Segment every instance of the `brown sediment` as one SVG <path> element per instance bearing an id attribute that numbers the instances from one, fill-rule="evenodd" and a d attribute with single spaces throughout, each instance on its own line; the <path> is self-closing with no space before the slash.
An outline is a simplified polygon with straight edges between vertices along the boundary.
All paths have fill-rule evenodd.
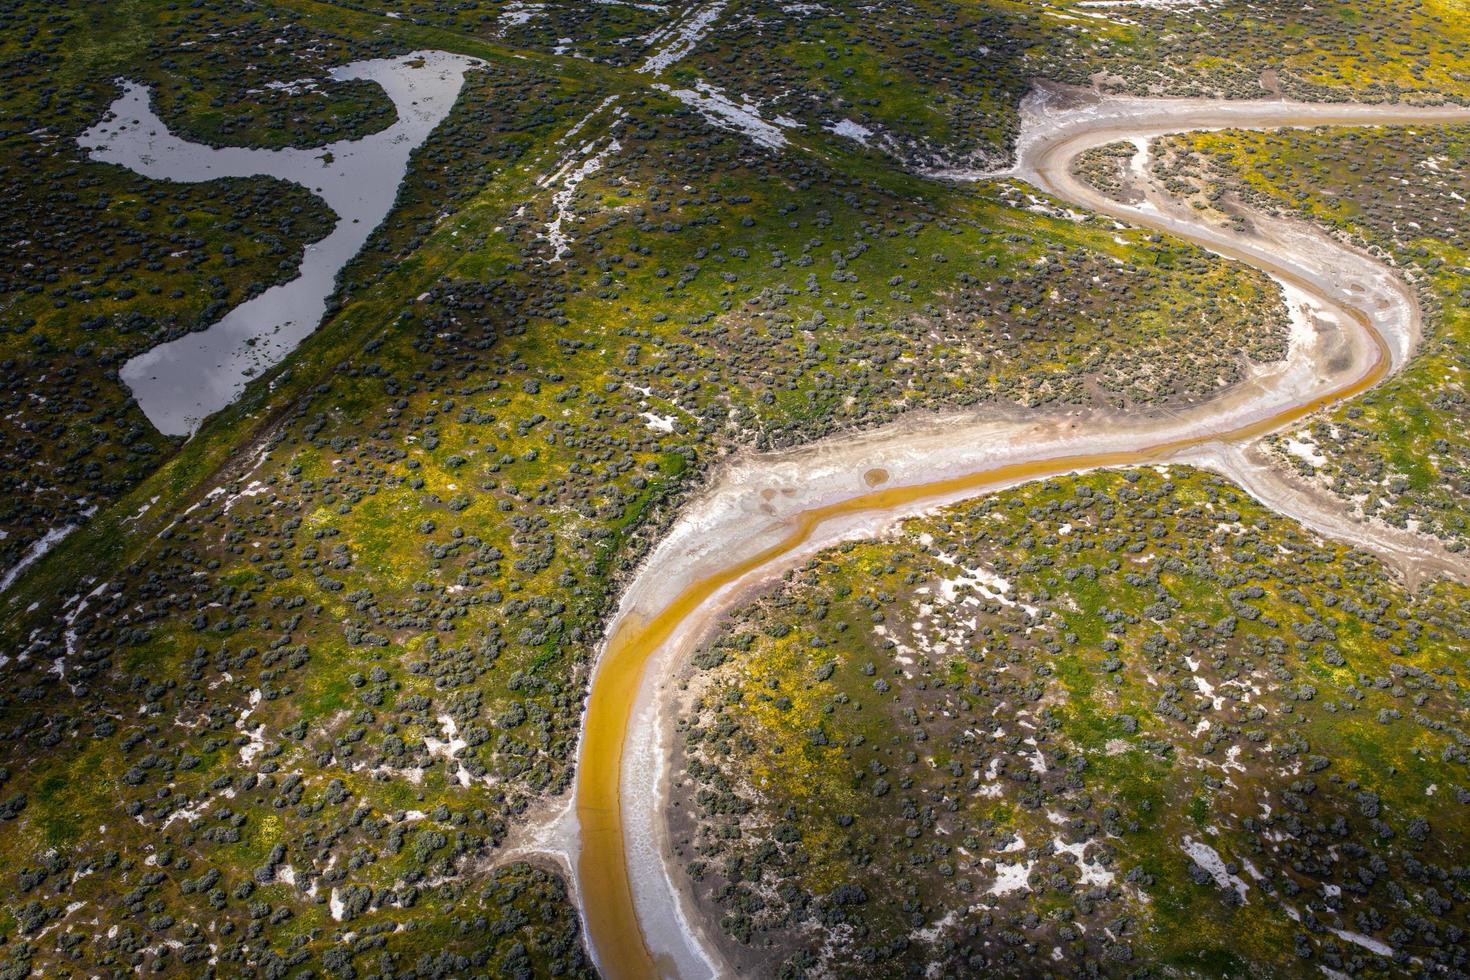
<path id="1" fill-rule="evenodd" d="M 699 924 L 641 921 L 629 870 L 622 787 L 630 726 L 637 711 L 649 663 L 688 649 L 736 595 L 762 582 L 813 546 L 830 544 L 857 526 L 865 529 L 942 504 L 1035 479 L 1095 469 L 1191 459 L 1233 475 L 1248 444 L 1375 385 L 1403 360 L 1417 339 L 1417 309 L 1410 298 L 1394 349 L 1376 328 L 1366 289 L 1318 281 L 1271 253 L 1283 244 L 1262 239 L 1231 241 L 1223 231 L 1203 228 L 1173 214 L 1151 214 L 1107 200 L 1069 176 L 1068 162 L 1085 148 L 1128 135 L 1145 135 L 1225 125 L 1252 126 L 1252 118 L 1237 107 L 1212 115 L 1208 104 L 1179 102 L 1148 117 L 1103 118 L 1024 148 L 1017 174 L 1063 199 L 1182 237 L 1262 270 L 1316 298 L 1349 321 L 1359 339 L 1369 343 L 1363 359 L 1334 352 L 1315 365 L 1319 379 L 1357 371 L 1320 392 L 1253 419 L 1212 429 L 1211 419 L 1250 416 L 1256 403 L 1247 385 L 1214 398 L 1218 410 L 1195 418 L 1162 419 L 1137 427 L 1138 445 L 1096 452 L 1058 451 L 1088 438 L 1075 419 L 1038 415 L 1025 450 L 1042 454 L 937 479 L 880 487 L 894 478 L 890 469 L 870 468 L 862 475 L 868 491 L 833 499 L 781 516 L 770 487 L 760 492 L 763 527 L 745 529 L 744 542 L 771 542 L 743 557 L 737 542 L 672 551 L 673 568 L 657 570 L 663 576 L 690 574 L 688 584 L 662 577 L 642 594 L 632 587 L 595 670 L 584 719 L 575 803 L 580 829 L 580 852 L 576 858 L 578 893 L 588 938 L 604 977 L 622 978 L 678 975 L 682 967 L 669 953 L 654 957 L 644 936 L 648 929 L 683 931 L 684 941 L 715 972 L 694 932 Z M 1403 123 L 1470 118 L 1470 114 L 1401 108 L 1399 115 L 1376 108 L 1269 104 L 1256 125 L 1307 125 L 1333 121 Z M 654 780 L 645 773 L 639 806 L 655 810 L 665 804 Z M 1102 442 L 1106 416 L 1085 417 Z M 933 419 L 929 427 L 942 436 L 946 422 Z M 720 515 L 726 525 L 741 519 L 736 511 Z M 1254 383 L 1262 400 L 1272 394 L 1266 384 Z M 1293 380 L 1287 371 L 1273 380 L 1287 386 Z M 659 914 L 678 919 L 682 912 L 670 907 Z M 727 512 L 740 503 L 737 494 L 725 503 Z M 1176 435 L 1153 437 L 1172 428 Z"/>

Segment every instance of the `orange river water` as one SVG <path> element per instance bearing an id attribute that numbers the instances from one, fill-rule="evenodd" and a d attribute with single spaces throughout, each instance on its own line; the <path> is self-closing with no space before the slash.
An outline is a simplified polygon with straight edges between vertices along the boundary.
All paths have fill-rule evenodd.
<path id="1" fill-rule="evenodd" d="M 1395 364 L 1389 346 L 1372 325 L 1370 313 L 1339 296 L 1323 297 L 1372 342 L 1373 354 L 1358 376 L 1257 420 L 1222 432 L 1203 425 L 1191 434 L 1117 451 L 1060 455 L 1001 465 L 928 483 L 873 489 L 801 512 L 791 519 L 786 536 L 760 551 L 692 581 L 652 616 L 629 614 L 615 624 L 595 670 L 584 719 L 575 798 L 580 850 L 573 856 L 578 895 L 587 936 L 602 974 L 613 980 L 677 975 L 679 969 L 666 957 L 654 958 L 646 944 L 630 882 L 621 798 L 625 741 L 649 659 L 719 591 L 794 553 L 830 522 L 855 515 L 906 515 L 922 510 L 926 501 L 949 501 L 1034 479 L 1100 468 L 1156 463 L 1206 442 L 1244 443 L 1282 429 L 1328 406 L 1364 392 L 1382 380 Z M 1254 116 L 1236 111 L 1213 117 L 1208 105 L 1159 101 L 1154 118 L 1111 117 L 1032 143 L 1032 166 L 1016 174 L 1062 199 L 1197 242 L 1210 250 L 1250 264 L 1315 296 L 1323 292 L 1309 278 L 1298 274 L 1288 262 L 1264 260 L 1259 249 L 1231 247 L 1217 228 L 1195 234 L 1177 220 L 1154 219 L 1136 208 L 1113 207 L 1093 194 L 1083 196 L 1067 168 L 1081 151 L 1134 133 L 1145 136 L 1192 129 L 1294 125 L 1436 122 L 1470 118 L 1450 110 L 1415 110 L 1410 107 L 1294 107 L 1286 103 L 1258 103 L 1271 109 Z M 1182 107 L 1172 119 L 1167 115 L 1170 104 Z"/>

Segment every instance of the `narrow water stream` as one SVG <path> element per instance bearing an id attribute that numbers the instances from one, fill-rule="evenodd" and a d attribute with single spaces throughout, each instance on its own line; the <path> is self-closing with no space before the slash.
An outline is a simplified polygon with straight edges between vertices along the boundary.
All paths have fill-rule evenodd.
<path id="1" fill-rule="evenodd" d="M 94 160 L 120 164 L 148 178 L 197 183 L 227 177 L 271 176 L 297 183 L 319 196 L 339 217 L 329 236 L 306 248 L 297 277 L 237 306 L 212 326 L 157 346 L 129 360 L 119 372 L 146 416 L 165 435 L 192 435 L 204 418 L 234 401 L 252 377 L 279 363 L 321 324 L 338 273 L 356 255 L 392 207 L 412 154 L 454 107 L 468 69 L 484 66 L 480 60 L 438 51 L 421 51 L 396 58 L 358 61 L 331 71 L 333 80 L 367 79 L 381 86 L 394 104 L 398 118 L 390 127 L 368 136 L 305 149 L 216 148 L 175 137 L 153 110 L 149 88 L 121 79 L 123 93 L 113 102 L 105 118 L 77 138 Z"/>
<path id="2" fill-rule="evenodd" d="M 1314 337 L 1294 342 L 1285 362 L 1192 407 L 1124 417 L 1101 411 L 970 414 L 908 421 L 876 431 L 837 437 L 793 452 L 745 458 L 724 470 L 701 498 L 691 503 L 626 591 L 593 675 L 583 726 L 574 802 L 579 852 L 573 854 L 575 890 L 596 964 L 608 978 L 702 977 L 726 974 L 669 859 L 666 824 L 669 724 L 662 684 L 708 629 L 743 596 L 819 550 L 848 538 L 869 536 L 901 519 L 975 495 L 1040 478 L 1106 467 L 1200 458 L 1230 476 L 1234 451 L 1372 386 L 1406 361 L 1420 337 L 1419 310 L 1410 291 L 1387 266 L 1322 234 L 1259 216 L 1246 233 L 1206 225 L 1162 199 L 1137 207 L 1112 201 L 1070 175 L 1070 163 L 1087 148 L 1199 129 L 1470 122 L 1470 110 L 1385 106 L 1104 98 L 1063 107 L 1042 92 L 1026 100 L 1014 176 L 1078 207 L 1174 235 L 1262 270 L 1311 300 L 1321 314 Z M 1354 525 L 1339 513 L 1330 532 L 1382 554 L 1425 555 L 1433 548 L 1388 530 Z"/>

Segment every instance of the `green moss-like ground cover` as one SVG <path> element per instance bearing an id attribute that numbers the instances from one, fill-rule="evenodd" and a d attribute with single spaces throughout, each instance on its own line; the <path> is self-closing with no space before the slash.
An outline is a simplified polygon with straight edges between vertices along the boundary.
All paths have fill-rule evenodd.
<path id="1" fill-rule="evenodd" d="M 681 723 L 681 856 L 704 901 L 735 941 L 769 962 L 888 976 L 918 964 L 1023 976 L 1089 960 L 1109 976 L 1174 967 L 1199 974 L 1393 973 L 1409 956 L 1453 965 L 1460 958 L 1455 903 L 1465 843 L 1457 830 L 1469 797 L 1460 727 L 1468 594 L 1447 584 L 1409 595 L 1374 561 L 1322 542 L 1255 504 L 1222 480 L 1184 468 L 1051 480 L 907 523 L 891 538 L 827 551 L 735 615 L 699 656 Z M 1381 958 L 1333 929 L 1393 948 Z"/>
<path id="2" fill-rule="evenodd" d="M 1027 77 L 1109 67 L 1130 87 L 1207 85 L 1237 94 L 1285 56 L 1284 85 L 1316 84 L 1301 51 L 1329 48 L 1334 90 L 1390 94 L 1372 78 L 1389 34 L 1350 52 L 1328 16 L 1265 6 L 1229 49 L 1189 41 L 1188 23 L 1223 20 L 1237 6 L 1089 15 L 1031 4 L 884 7 L 859 18 L 839 3 L 795 19 L 769 4 L 733 3 L 664 80 L 674 87 L 714 81 L 802 124 L 769 153 L 652 88 L 633 70 L 685 8 L 549 3 L 520 21 L 507 4 L 402 4 L 382 10 L 305 1 L 12 5 L 3 11 L 0 167 L 15 261 L 3 274 L 7 568 L 46 530 L 101 509 L 6 595 L 0 916 L 8 974 L 571 975 L 589 970 L 561 882 L 497 850 L 528 814 L 567 786 L 588 666 L 618 587 L 677 503 L 725 452 L 783 445 L 915 409 L 1067 402 L 1130 408 L 1199 399 L 1251 361 L 1280 357 L 1283 320 L 1266 280 L 1176 242 L 1154 240 L 1032 199 L 1005 183 L 960 188 L 915 177 L 901 165 L 989 160 L 1011 131 Z M 1176 835 L 1209 836 L 1232 860 L 1250 847 L 1232 823 L 1221 840 L 1219 813 L 1246 813 L 1244 794 L 1291 794 L 1362 823 L 1332 774 L 1378 792 L 1397 838 L 1375 844 L 1398 883 L 1429 846 L 1454 849 L 1452 780 L 1385 784 L 1384 772 L 1419 772 L 1447 732 L 1389 717 L 1387 741 L 1370 713 L 1425 693 L 1430 720 L 1451 701 L 1451 643 L 1427 636 L 1410 651 L 1363 590 L 1458 624 L 1458 598 L 1407 600 L 1359 560 L 1317 546 L 1242 562 L 1273 583 L 1306 557 L 1346 667 L 1267 639 L 1307 613 L 1271 599 L 1251 621 L 1201 572 L 1163 578 L 1180 608 L 1199 609 L 1209 628 L 1169 621 L 1227 659 L 1202 677 L 1276 664 L 1325 693 L 1355 684 L 1372 707 L 1286 711 L 1277 676 L 1266 720 L 1204 711 L 1170 648 L 1145 636 L 1158 589 L 1083 572 L 1056 586 L 1046 570 L 1082 555 L 1074 536 L 1013 537 L 1004 574 L 1052 613 L 1039 627 L 987 598 L 995 658 L 945 657 L 925 689 L 884 660 L 873 617 L 923 586 L 910 567 L 865 544 L 853 552 L 893 597 L 854 590 L 825 604 L 833 638 L 819 659 L 793 639 L 755 640 L 780 688 L 754 688 L 729 708 L 785 759 L 740 747 L 718 803 L 764 776 L 763 792 L 807 794 L 774 851 L 810 850 L 792 894 L 752 909 L 744 884 L 731 890 L 729 927 L 758 941 L 785 906 L 816 895 L 813 915 L 844 881 L 865 880 L 871 935 L 843 941 L 852 963 L 890 963 L 903 930 L 932 928 L 980 859 L 1018 831 L 1034 873 L 1025 912 L 1013 896 L 985 913 L 1011 955 L 934 935 L 942 958 L 1022 972 L 1056 948 L 1220 973 L 1247 962 L 1282 966 L 1296 938 L 1253 878 L 1249 903 L 1235 911 L 1190 878 Z M 357 85 L 270 89 L 348 60 L 439 46 L 484 58 L 450 117 L 415 156 L 394 212 L 342 277 L 329 321 L 186 446 L 161 439 L 128 401 L 114 369 L 124 359 L 287 275 L 331 219 L 301 190 L 261 180 L 201 186 L 146 181 L 83 159 L 71 139 L 102 114 L 120 74 L 152 84 L 175 131 L 216 143 L 303 145 L 378 129 L 389 122 L 377 91 Z M 955 779 L 1002 787 L 965 804 L 970 869 L 958 857 L 909 864 L 902 895 L 878 874 L 920 846 L 864 831 L 807 830 L 808 811 L 913 822 L 899 800 L 959 766 Z M 1434 7 L 1359 8 L 1363 34 L 1413 29 L 1432 66 L 1413 84 L 1454 94 L 1458 23 Z M 1106 552 L 1142 567 L 1190 545 L 1197 515 L 1137 519 L 1121 551 L 1088 529 L 1096 572 Z M 1399 908 L 1388 921 L 1359 920 L 1351 891 L 1343 927 L 1438 956 L 1448 936 L 1429 894 L 1405 890 L 1440 946 Z M 1087 845 L 1087 865 L 1126 876 L 1121 892 L 1078 901 L 1074 863 L 1031 849 L 1085 840 L 1090 820 L 1126 842 Z M 1315 794 L 1280 786 L 1284 762 L 1249 738 L 1303 740 L 1334 761 Z M 1404 470 L 1417 489 L 1447 472 L 1408 467 L 1447 424 L 1404 403 Z M 1026 704 L 1035 729 L 960 738 L 963 710 Z M 1165 492 L 1170 507 L 1218 506 L 1232 491 L 1193 475 Z M 1205 759 L 1257 754 L 1249 784 L 1234 770 L 1190 771 L 1170 740 Z M 1347 970 L 1358 951 L 1307 927 L 1314 959 Z M 881 135 L 866 148 L 821 127 L 851 117 Z M 857 774 L 833 763 L 853 737 L 875 761 Z M 743 852 L 728 880 L 764 874 L 770 851 Z M 1066 496 L 1059 484 L 1016 492 L 1044 511 Z M 1005 763 L 993 781 L 971 773 L 977 745 Z M 1295 547 L 1280 523 L 1230 534 Z M 931 769 L 889 740 L 915 726 Z M 1405 844 L 1407 814 L 1425 813 L 1431 843 Z M 915 802 L 926 840 L 948 810 Z M 1113 638 L 1120 668 L 1104 672 L 1092 654 Z M 555 259 L 547 228 L 560 216 L 568 250 Z M 1122 497 L 1121 476 L 1081 482 Z M 608 149 L 574 189 L 565 176 Z"/>

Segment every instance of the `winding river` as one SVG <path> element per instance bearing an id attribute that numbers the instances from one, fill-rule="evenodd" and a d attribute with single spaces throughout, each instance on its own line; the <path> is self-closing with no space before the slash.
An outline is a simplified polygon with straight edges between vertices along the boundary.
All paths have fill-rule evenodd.
<path id="1" fill-rule="evenodd" d="M 724 467 L 701 496 L 689 504 L 625 592 L 593 674 L 584 720 L 567 860 L 594 958 L 606 978 L 728 975 L 669 859 L 666 820 L 670 725 L 663 685 L 708 630 L 743 597 L 819 551 L 845 539 L 871 537 L 897 521 L 959 500 L 1039 478 L 1106 467 L 1166 462 L 1191 463 L 1221 472 L 1270 506 L 1317 531 L 1380 555 L 1414 580 L 1424 574 L 1468 575 L 1466 565 L 1431 541 L 1391 527 L 1355 522 L 1333 501 L 1294 481 L 1262 455 L 1262 438 L 1373 386 L 1408 360 L 1421 336 L 1420 310 L 1410 289 L 1387 265 L 1305 225 L 1253 213 L 1245 232 L 1209 225 L 1147 181 L 1140 199 L 1126 204 L 1105 196 L 1071 175 L 1070 165 L 1083 151 L 1110 143 L 1205 129 L 1424 124 L 1470 121 L 1470 109 L 1083 96 L 1043 86 L 1025 100 L 1015 168 L 989 177 L 1014 177 L 1072 205 L 1186 240 L 1264 271 L 1281 283 L 1294 317 L 1289 353 L 1283 362 L 1251 368 L 1248 378 L 1195 405 L 1123 415 L 1106 410 L 998 409 L 907 419 L 881 429 L 827 439 L 789 452 L 744 456 Z"/>

